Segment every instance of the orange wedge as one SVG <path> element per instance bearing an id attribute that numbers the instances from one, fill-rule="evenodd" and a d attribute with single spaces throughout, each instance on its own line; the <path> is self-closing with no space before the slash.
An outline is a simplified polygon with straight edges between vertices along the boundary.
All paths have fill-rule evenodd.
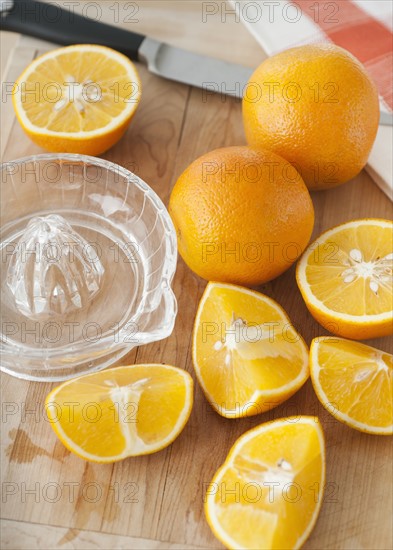
<path id="1" fill-rule="evenodd" d="M 336 419 L 358 430 L 372 434 L 389 435 L 393 434 L 393 356 L 387 353 L 361 343 L 334 337 L 326 337 L 313 340 L 310 351 L 310 363 L 312 383 L 319 400 Z"/>
<path id="2" fill-rule="evenodd" d="M 192 408 L 193 398 L 193 380 L 186 371 L 167 365 L 144 364 L 114 368 L 83 376 L 65 382 L 53 390 L 46 398 L 46 410 L 53 429 L 64 445 L 72 452 L 89 461 L 105 463 L 113 462 L 129 457 L 153 453 L 162 449 L 174 441 L 186 424 Z"/>
<path id="3" fill-rule="evenodd" d="M 224 417 L 233 418 L 253 415 L 269 410 L 289 398 L 302 386 L 309 376 L 308 363 L 308 349 L 300 335 L 296 332 L 285 312 L 274 300 L 260 293 L 235 285 L 209 282 L 200 302 L 194 325 L 193 342 L 193 363 L 197 377 L 207 398 L 215 410 Z"/>
<path id="4" fill-rule="evenodd" d="M 75 45 L 50 51 L 34 60 L 25 70 L 16 81 L 13 96 L 13 102 L 16 115 L 23 129 L 36 144 L 50 151 L 97 155 L 107 150 L 119 140 L 127 128 L 140 101 L 141 87 L 139 76 L 132 62 L 125 56 L 107 47 L 95 45 Z"/>
<path id="5" fill-rule="evenodd" d="M 205 503 L 205 511 L 208 522 L 215 536 L 229 549 L 275 549 L 279 550 L 300 548 L 311 532 L 315 524 L 321 507 L 325 480 L 325 448 L 322 430 L 316 418 L 304 416 L 285 418 L 261 425 L 247 432 L 236 441 L 222 467 L 218 470 L 208 488 Z"/>
<path id="6" fill-rule="evenodd" d="M 393 221 L 378 219 L 359 219 L 342 224 L 324 233 L 307 248 L 297 266 L 297 282 L 307 307 L 316 320 L 329 331 L 337 335 L 353 339 L 366 339 L 393 334 Z"/>

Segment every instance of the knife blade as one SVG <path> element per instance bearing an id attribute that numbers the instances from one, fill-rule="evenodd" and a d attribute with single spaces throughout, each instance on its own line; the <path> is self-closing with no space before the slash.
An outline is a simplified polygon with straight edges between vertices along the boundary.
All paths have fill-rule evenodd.
<path id="1" fill-rule="evenodd" d="M 105 45 L 121 52 L 133 60 L 145 63 L 151 72 L 165 78 L 202 88 L 206 94 L 216 92 L 226 95 L 242 98 L 244 89 L 253 71 L 251 68 L 184 50 L 152 39 L 143 35 L 126 30 L 120 27 L 116 27 L 85 17 L 63 8 L 57 4 L 45 3 L 34 0 L 0 0 L 1 29 L 24 34 L 63 45 L 69 45 L 79 43 Z M 393 114 L 381 112 L 380 121 L 381 125 L 393 125 Z"/>
<path id="2" fill-rule="evenodd" d="M 143 41 L 138 51 L 139 59 L 147 65 L 149 71 L 162 77 L 204 89 L 207 93 L 211 91 L 240 98 L 242 98 L 244 89 L 253 72 L 253 69 L 213 58 L 204 56 L 163 43 L 154 40 L 146 37 Z"/>

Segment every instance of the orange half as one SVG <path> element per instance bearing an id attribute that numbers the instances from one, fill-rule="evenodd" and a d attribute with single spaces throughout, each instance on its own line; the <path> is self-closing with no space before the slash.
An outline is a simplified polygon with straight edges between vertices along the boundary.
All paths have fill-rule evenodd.
<path id="1" fill-rule="evenodd" d="M 93 45 L 74 45 L 49 51 L 31 62 L 15 83 L 13 95 L 13 102 L 16 115 L 23 129 L 35 143 L 50 151 L 97 155 L 108 149 L 118 141 L 127 128 L 139 104 L 141 93 L 141 83 L 135 67 L 127 57 L 116 51 L 103 46 Z"/>
<path id="2" fill-rule="evenodd" d="M 316 320 L 329 331 L 343 337 L 360 340 L 393 334 L 393 224 L 391 220 L 375 219 L 360 219 L 348 222 L 333 228 L 320 235 L 305 251 L 297 266 L 297 282 L 307 307 Z"/>

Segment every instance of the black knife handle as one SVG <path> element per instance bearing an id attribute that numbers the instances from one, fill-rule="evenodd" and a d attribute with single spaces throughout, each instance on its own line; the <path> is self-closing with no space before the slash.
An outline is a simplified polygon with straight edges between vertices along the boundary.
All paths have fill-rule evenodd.
<path id="1" fill-rule="evenodd" d="M 105 24 L 64 9 L 58 5 L 45 3 L 34 0 L 14 0 L 14 4 L 10 11 L 2 14 L 1 21 L 1 30 L 13 31 L 63 45 L 80 44 L 97 44 L 107 46 L 117 50 L 134 60 L 138 60 L 138 50 L 145 37 L 139 34 L 131 32 L 121 28 Z"/>

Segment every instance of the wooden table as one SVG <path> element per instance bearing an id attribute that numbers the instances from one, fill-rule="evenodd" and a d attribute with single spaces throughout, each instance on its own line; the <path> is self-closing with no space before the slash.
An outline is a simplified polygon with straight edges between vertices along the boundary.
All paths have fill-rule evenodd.
<path id="1" fill-rule="evenodd" d="M 2 375 L 2 547 L 6 549 L 55 548 L 107 548 L 160 549 L 223 548 L 212 535 L 203 515 L 204 489 L 236 438 L 247 429 L 267 420 L 297 413 L 319 415 L 325 432 L 327 449 L 327 490 L 319 520 L 305 548 L 310 549 L 386 549 L 392 547 L 392 439 L 359 433 L 335 421 L 319 404 L 309 382 L 288 402 L 264 415 L 235 421 L 222 419 L 210 408 L 197 384 L 192 415 L 182 435 L 168 448 L 154 455 L 128 460 L 112 465 L 90 464 L 70 454 L 56 438 L 45 418 L 43 401 L 53 384 L 30 383 Z M 103 157 L 135 170 L 140 177 L 147 181 L 166 203 L 177 176 L 196 157 L 216 147 L 244 143 L 239 101 L 211 95 L 205 103 L 199 90 L 157 78 L 138 65 L 143 83 L 143 100 L 126 137 Z M 265 57 L 243 28 L 230 17 L 222 24 L 219 13 L 203 23 L 200 2 L 149 2 L 139 2 L 139 22 L 122 25 L 181 46 L 255 66 Z M 174 286 L 179 305 L 175 331 L 167 340 L 133 350 L 121 363 L 166 362 L 193 372 L 190 354 L 190 337 L 197 305 L 205 284 L 179 260 Z M 314 235 L 338 223 L 359 217 L 391 217 L 391 204 L 364 171 L 358 177 L 340 188 L 313 194 L 316 216 Z M 274 298 L 283 306 L 307 342 L 324 332 L 308 313 L 297 288 L 293 268 L 279 278 L 261 287 L 261 291 Z M 41 152 L 23 133 L 13 114 L 10 98 L 2 106 L 2 150 L 4 161 Z M 12 82 L 30 61 L 50 46 L 42 42 L 23 38 L 16 48 L 5 79 Z M 390 352 L 386 338 L 369 343 Z M 113 18 L 109 3 L 102 3 L 105 20 Z"/>

